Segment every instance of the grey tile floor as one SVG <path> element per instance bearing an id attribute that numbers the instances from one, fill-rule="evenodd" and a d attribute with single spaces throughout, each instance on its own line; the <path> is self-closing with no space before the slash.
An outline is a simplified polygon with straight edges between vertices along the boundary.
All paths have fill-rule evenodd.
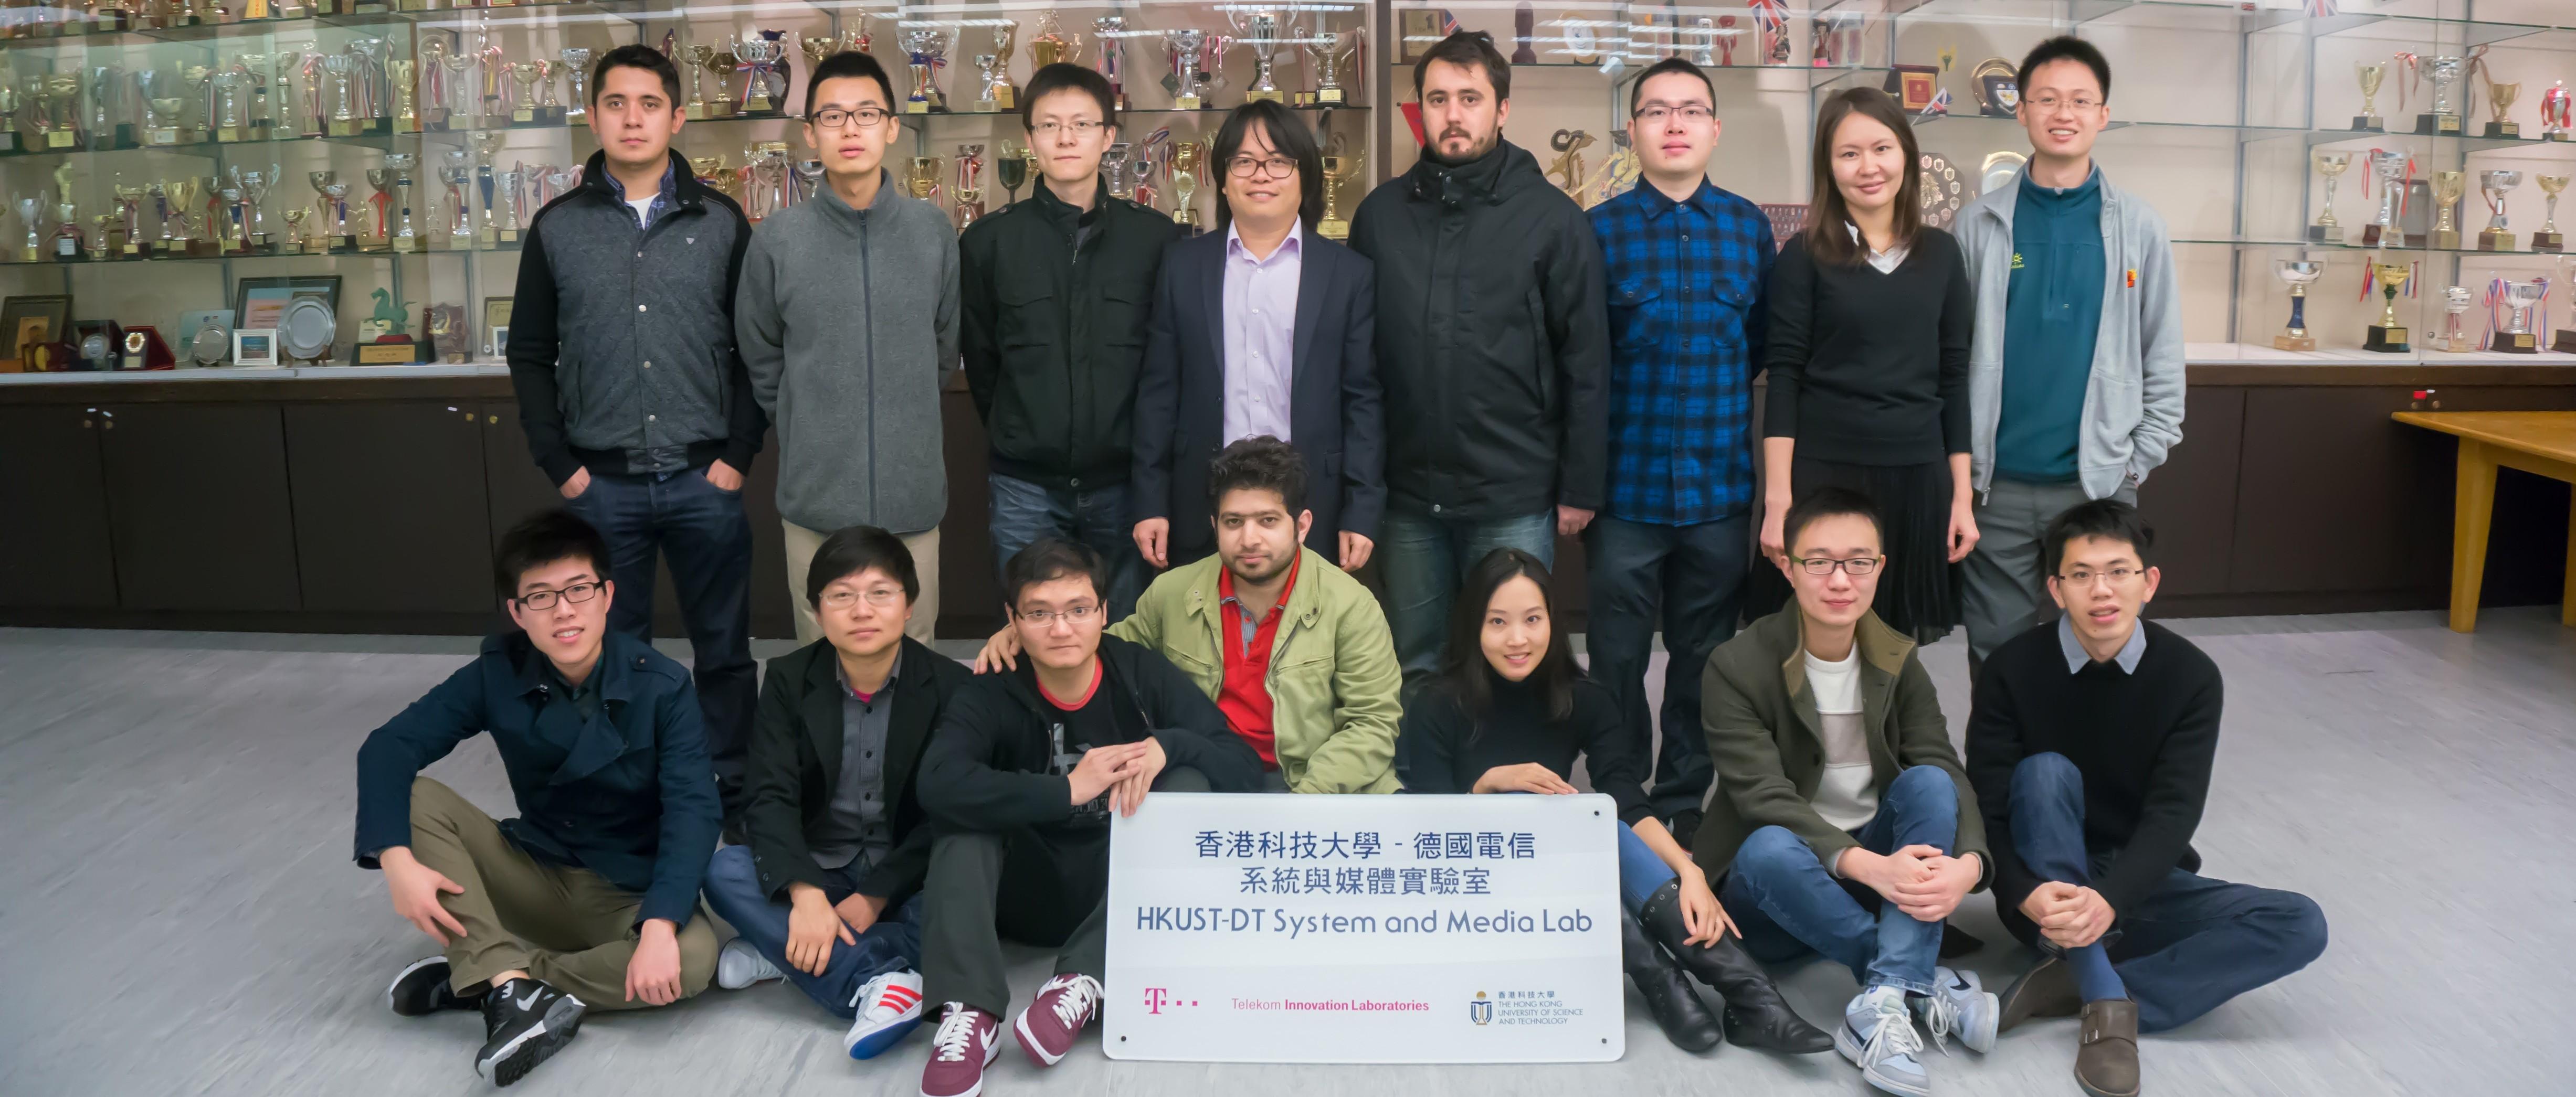
<path id="1" fill-rule="evenodd" d="M 399 964 L 432 949 L 386 910 L 377 877 L 349 864 L 352 756 L 360 736 L 456 667 L 473 642 L 456 639 L 0 630 L 0 832 L 11 837 L 0 880 L 0 1095 L 463 1094 L 483 1089 L 469 1065 L 480 1022 L 466 1013 L 406 1021 L 381 1008 L 382 983 Z M 2176 1033 L 2145 1042 L 2146 1082 L 2154 1094 L 2563 1094 L 2576 1092 L 2576 1049 L 2557 1010 L 2576 977 L 2567 942 L 2576 918 L 2566 839 L 2576 825 L 2576 638 L 2548 609 L 2489 612 L 2473 637 L 2444 631 L 2434 613 L 2181 622 L 2227 671 L 2230 701 L 2218 776 L 2198 842 L 2212 874 L 2309 892 L 2327 909 L 2334 941 L 2320 963 Z M 1831 1055 L 1793 1061 L 1732 1048 L 1694 1059 L 1663 1042 L 1632 997 L 1627 1058 L 1597 1067 L 1282 1067 L 1112 1063 L 1087 1046 L 1043 1077 L 1009 1052 L 988 1081 L 994 1094 L 1493 1094 L 1864 1094 L 1856 1072 Z M 572 1047 L 518 1088 L 528 1094 L 909 1094 L 916 1089 L 924 1037 L 869 1065 L 840 1056 L 837 1028 L 787 987 L 773 985 L 651 1012 L 595 1018 Z M 1993 1054 L 1931 1058 L 1943 1094 L 2070 1095 L 2073 1022 L 2056 1020 L 2007 1035 Z M 488 747 L 476 742 L 431 771 L 489 808 L 506 811 L 506 783 Z M 1821 1021 L 1852 992 L 1848 974 L 1812 962 L 1782 973 L 1793 1001 Z M 1999 986 L 2026 961 L 1974 896 L 1962 917 L 1990 946 L 1964 962 Z M 1965 715 L 1964 651 L 1955 639 L 1926 652 L 1955 727 Z M 1022 955 L 1021 995 L 1040 979 L 1040 958 Z"/>

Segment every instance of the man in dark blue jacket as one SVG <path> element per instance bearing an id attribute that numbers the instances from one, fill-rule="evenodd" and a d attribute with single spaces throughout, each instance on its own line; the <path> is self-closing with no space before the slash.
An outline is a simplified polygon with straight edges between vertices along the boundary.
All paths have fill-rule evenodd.
<path id="1" fill-rule="evenodd" d="M 383 871 L 395 911 L 446 949 L 403 969 L 387 992 L 390 1008 L 405 1016 L 480 1006 L 488 1032 L 475 1069 L 501 1086 L 513 1083 L 575 1036 L 585 1010 L 665 1005 L 704 989 L 714 969 L 719 945 L 707 921 L 693 918 L 703 872 L 721 823 L 689 671 L 606 624 L 615 591 L 606 541 L 590 525 L 558 509 L 529 519 L 505 534 L 496 554 L 496 578 L 519 632 L 490 637 L 476 659 L 370 735 L 358 753 L 357 862 Z M 497 821 L 421 770 L 481 731 L 490 733 L 510 780 L 521 817 Z"/>

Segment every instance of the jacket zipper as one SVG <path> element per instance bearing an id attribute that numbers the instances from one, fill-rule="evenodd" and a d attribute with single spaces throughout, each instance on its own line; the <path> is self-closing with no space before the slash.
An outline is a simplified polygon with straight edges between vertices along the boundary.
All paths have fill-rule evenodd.
<path id="1" fill-rule="evenodd" d="M 869 210 L 859 210 L 859 227 L 861 258 L 860 280 L 863 304 L 863 321 L 867 327 L 863 337 L 867 375 L 867 470 L 868 516 L 870 523 L 882 521 L 878 511 L 878 467 L 874 419 L 876 402 L 874 388 L 873 297 L 870 279 Z"/>
<path id="2" fill-rule="evenodd" d="M 1091 388 L 1086 372 L 1074 367 L 1075 344 L 1071 330 L 1074 319 L 1072 308 L 1074 292 L 1080 281 L 1080 250 L 1082 239 L 1078 216 L 1076 225 L 1068 240 L 1071 255 L 1067 291 L 1063 296 L 1065 361 L 1069 396 L 1073 396 L 1077 384 L 1083 391 L 1071 401 L 1074 406 L 1069 409 L 1068 423 L 1073 424 L 1085 417 L 1091 405 Z M 1082 467 L 1077 442 L 1082 430 L 1069 430 L 1065 439 L 1067 464 L 1078 474 Z M 1105 216 L 1105 211 L 1095 208 L 1095 216 Z"/>

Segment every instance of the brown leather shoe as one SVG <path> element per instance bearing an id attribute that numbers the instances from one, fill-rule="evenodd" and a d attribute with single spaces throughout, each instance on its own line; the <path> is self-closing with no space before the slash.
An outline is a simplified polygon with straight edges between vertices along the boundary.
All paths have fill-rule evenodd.
<path id="1" fill-rule="evenodd" d="M 2137 1097 L 2141 1086 L 2137 1042 L 2138 1008 L 2133 999 L 2123 999 L 2088 1002 L 2081 1007 L 2081 1035 L 2074 1071 L 2078 1084 L 2093 1097 Z"/>
<path id="2" fill-rule="evenodd" d="M 2000 997 L 1998 1031 L 2008 1031 L 2023 1021 L 2035 1017 L 2075 1017 L 2083 1005 L 2070 967 L 2056 955 L 2043 954 L 2039 960 L 2012 983 Z"/>

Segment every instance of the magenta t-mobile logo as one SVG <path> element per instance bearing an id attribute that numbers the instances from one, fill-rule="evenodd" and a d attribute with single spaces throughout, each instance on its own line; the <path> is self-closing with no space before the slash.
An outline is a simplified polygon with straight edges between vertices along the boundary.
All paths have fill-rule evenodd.
<path id="1" fill-rule="evenodd" d="M 1145 1004 L 1149 1014 L 1158 1015 L 1162 1012 L 1162 1006 L 1172 1003 L 1165 987 L 1150 987 L 1145 989 Z"/>

